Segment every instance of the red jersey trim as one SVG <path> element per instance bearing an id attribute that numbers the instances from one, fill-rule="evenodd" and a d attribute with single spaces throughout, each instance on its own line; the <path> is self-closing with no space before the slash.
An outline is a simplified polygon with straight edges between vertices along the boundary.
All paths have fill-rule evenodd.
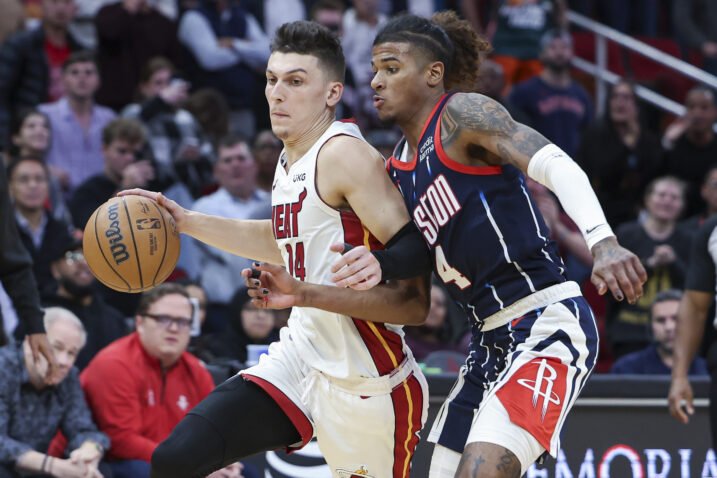
<path id="1" fill-rule="evenodd" d="M 406 171 L 414 170 L 417 160 L 418 150 L 414 154 L 412 161 L 408 162 L 403 162 L 393 156 L 392 156 L 391 160 L 391 164 L 398 169 Z M 431 121 L 443 100 L 449 93 L 444 93 L 433 108 L 426 121 L 419 137 L 419 142 L 423 137 Z"/>
<path id="2" fill-rule="evenodd" d="M 419 439 L 418 433 L 422 426 L 423 402 L 423 391 L 419 381 L 412 375 L 392 391 L 391 396 L 393 402 L 395 421 L 393 478 L 408 478 L 410 474 L 410 463 Z"/>
<path id="3" fill-rule="evenodd" d="M 476 175 L 495 175 L 502 174 L 502 166 L 471 166 L 459 163 L 451 159 L 444 151 L 441 140 L 441 119 L 439 115 L 434 136 L 434 143 L 436 146 L 436 152 L 441 162 L 448 168 L 465 174 Z M 442 110 L 440 114 L 442 115 Z"/>
<path id="4" fill-rule="evenodd" d="M 242 376 L 246 379 L 254 383 L 264 390 L 280 407 L 286 414 L 299 433 L 302 439 L 302 443 L 299 447 L 286 448 L 287 454 L 304 447 L 311 439 L 313 435 L 313 427 L 310 421 L 297 405 L 278 388 L 269 382 L 259 377 L 242 372 Z"/>

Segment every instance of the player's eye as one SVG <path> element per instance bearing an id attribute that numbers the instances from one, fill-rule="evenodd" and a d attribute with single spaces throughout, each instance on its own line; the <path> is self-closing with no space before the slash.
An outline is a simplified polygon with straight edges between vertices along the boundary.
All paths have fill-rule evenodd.
<path id="1" fill-rule="evenodd" d="M 267 83 L 272 85 L 276 83 L 276 78 L 274 77 L 267 77 Z"/>
<path id="2" fill-rule="evenodd" d="M 297 78 L 295 78 L 292 80 L 292 84 L 294 85 L 298 85 L 302 84 L 302 83 L 301 79 Z"/>

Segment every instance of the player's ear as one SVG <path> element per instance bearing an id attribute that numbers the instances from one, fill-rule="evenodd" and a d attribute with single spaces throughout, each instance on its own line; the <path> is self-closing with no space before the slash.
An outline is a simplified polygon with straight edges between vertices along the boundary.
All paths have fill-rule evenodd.
<path id="1" fill-rule="evenodd" d="M 429 86 L 434 87 L 438 86 L 443 80 L 445 71 L 445 66 L 441 61 L 436 61 L 428 64 L 425 71 L 426 79 Z"/>
<path id="2" fill-rule="evenodd" d="M 339 102 L 342 96 L 343 90 L 343 84 L 339 82 L 330 82 L 329 87 L 327 98 L 327 105 L 330 107 L 336 106 Z"/>

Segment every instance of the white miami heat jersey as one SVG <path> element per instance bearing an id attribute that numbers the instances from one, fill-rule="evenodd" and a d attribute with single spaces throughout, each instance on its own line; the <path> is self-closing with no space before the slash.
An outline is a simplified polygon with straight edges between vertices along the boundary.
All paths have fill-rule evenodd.
<path id="1" fill-rule="evenodd" d="M 330 267 L 340 256 L 329 249 L 331 244 L 344 242 L 353 245 L 365 245 L 370 248 L 381 247 L 379 242 L 365 229 L 355 214 L 334 209 L 320 198 L 316 189 L 316 175 L 317 157 L 323 145 L 331 138 L 338 135 L 348 135 L 364 140 L 356 124 L 335 121 L 306 153 L 286 171 L 281 160 L 277 166 L 272 191 L 272 213 L 273 231 L 287 270 L 297 279 L 317 284 L 332 285 Z M 381 322 L 369 322 L 313 308 L 293 307 L 288 324 L 291 340 L 295 343 L 300 356 L 307 364 L 332 377 L 343 378 L 375 377 L 389 373 L 403 361 L 405 350 L 401 325 L 389 325 L 390 317 L 376 317 Z"/>

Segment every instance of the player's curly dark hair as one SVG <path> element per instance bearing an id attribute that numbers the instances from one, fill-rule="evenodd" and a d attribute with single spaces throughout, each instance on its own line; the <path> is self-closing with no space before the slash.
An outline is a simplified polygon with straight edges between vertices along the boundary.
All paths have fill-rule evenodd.
<path id="1" fill-rule="evenodd" d="M 373 45 L 390 42 L 409 43 L 419 48 L 428 56 L 429 60 L 442 62 L 445 66 L 444 85 L 447 90 L 474 91 L 477 80 L 477 73 L 480 61 L 479 54 L 491 50 L 488 42 L 480 37 L 468 22 L 459 18 L 455 11 L 442 11 L 434 14 L 430 20 L 409 14 L 400 15 L 392 19 L 383 27 L 374 40 Z"/>
<path id="2" fill-rule="evenodd" d="M 344 82 L 346 64 L 342 48 L 339 39 L 327 28 L 313 21 L 297 21 L 283 24 L 276 32 L 271 44 L 271 52 L 292 53 L 315 56 L 333 81 Z"/>
<path id="3" fill-rule="evenodd" d="M 454 46 L 452 67 L 444 79 L 444 83 L 447 90 L 455 90 L 467 92 L 474 91 L 476 86 L 481 53 L 488 53 L 491 49 L 490 43 L 479 35 L 467 21 L 462 19 L 453 11 L 442 11 L 436 13 L 431 17 L 431 21 L 443 28 Z"/>

